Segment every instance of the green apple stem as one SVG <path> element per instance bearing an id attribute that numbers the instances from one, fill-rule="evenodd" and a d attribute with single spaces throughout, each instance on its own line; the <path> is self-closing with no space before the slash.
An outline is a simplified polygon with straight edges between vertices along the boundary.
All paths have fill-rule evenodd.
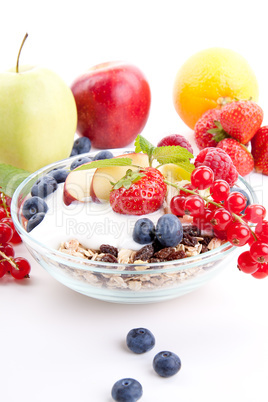
<path id="1" fill-rule="evenodd" d="M 19 73 L 19 60 L 22 48 L 28 36 L 28 33 L 26 33 L 21 44 L 17 58 L 16 69 L 16 73 Z"/>

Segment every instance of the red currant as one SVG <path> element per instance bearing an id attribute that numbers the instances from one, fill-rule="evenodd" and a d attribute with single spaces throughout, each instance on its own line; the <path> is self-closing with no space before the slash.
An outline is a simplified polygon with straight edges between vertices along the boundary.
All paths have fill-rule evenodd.
<path id="1" fill-rule="evenodd" d="M 233 222 L 228 226 L 227 231 L 227 238 L 229 242 L 235 246 L 239 246 L 240 247 L 246 245 L 250 237 L 251 232 L 250 227 L 245 224 L 243 224 L 239 222 Z"/>
<path id="2" fill-rule="evenodd" d="M 268 262 L 268 244 L 257 240 L 250 246 L 250 253 L 253 259 L 258 262 L 261 263 Z"/>
<path id="3" fill-rule="evenodd" d="M 5 223 L 0 222 L 0 243 L 3 244 L 8 243 L 11 239 L 14 233 L 11 227 Z"/>
<path id="4" fill-rule="evenodd" d="M 192 191 L 196 190 L 196 187 L 194 186 L 190 183 L 187 184 L 183 186 L 184 188 Z M 180 195 L 189 196 L 192 194 L 181 189 L 179 192 Z"/>
<path id="5" fill-rule="evenodd" d="M 192 171 L 191 176 L 191 184 L 200 190 L 202 190 L 210 187 L 212 184 L 214 180 L 214 173 L 210 167 L 206 166 L 200 166 L 198 167 Z"/>
<path id="6" fill-rule="evenodd" d="M 232 221 L 232 216 L 230 212 L 223 208 L 219 208 L 214 211 L 213 211 L 210 222 L 213 226 L 216 229 L 222 231 L 220 230 L 225 230 Z"/>
<path id="7" fill-rule="evenodd" d="M 7 215 L 6 210 L 2 207 L 0 207 L 0 220 L 6 217 L 7 217 Z"/>
<path id="8" fill-rule="evenodd" d="M 210 222 L 212 211 L 205 209 L 204 212 L 203 216 L 193 217 L 193 224 L 195 225 L 201 230 L 210 232 L 213 228 L 213 227 Z"/>
<path id="9" fill-rule="evenodd" d="M 227 235 L 226 231 L 222 230 L 218 230 L 214 228 L 213 231 L 214 229 L 214 234 L 218 239 L 223 240 L 227 240 Z"/>
<path id="10" fill-rule="evenodd" d="M 14 257 L 15 253 L 14 249 L 11 244 L 7 243 L 3 245 L 0 245 L 0 260 L 1 258 L 1 253 L 3 253 L 6 255 L 4 256 L 10 257 Z"/>
<path id="11" fill-rule="evenodd" d="M 185 199 L 184 206 L 185 214 L 197 217 L 203 215 L 204 211 L 204 201 L 200 196 L 196 195 L 191 195 Z"/>
<path id="12" fill-rule="evenodd" d="M 255 233 L 259 240 L 263 241 L 268 243 L 268 221 L 266 220 L 265 219 L 262 223 L 258 223 L 255 229 Z"/>
<path id="13" fill-rule="evenodd" d="M 185 214 L 184 210 L 184 206 L 186 197 L 182 195 L 177 195 L 173 197 L 170 202 L 170 207 L 172 214 L 173 214 L 177 216 L 182 216 Z"/>
<path id="14" fill-rule="evenodd" d="M 14 224 L 12 220 L 12 218 L 6 217 L 1 220 L 0 223 L 4 223 L 8 225 L 12 228 L 13 232 L 13 235 L 11 239 L 10 238 L 10 242 L 14 244 L 18 244 L 22 242 L 21 238 L 15 228 Z"/>
<path id="15" fill-rule="evenodd" d="M 237 214 L 239 214 L 246 206 L 247 201 L 244 195 L 239 192 L 233 192 L 231 193 L 230 193 L 225 202 L 224 205 L 230 212 Z"/>
<path id="16" fill-rule="evenodd" d="M 26 277 L 29 277 L 29 275 L 31 268 L 29 262 L 24 258 L 20 257 L 13 259 L 14 263 L 14 264 L 11 265 L 10 272 L 12 276 L 16 279 L 22 279 Z"/>
<path id="17" fill-rule="evenodd" d="M 244 219 L 250 222 L 255 223 L 262 223 L 265 217 L 266 213 L 266 209 L 261 205 L 255 204 L 250 204 L 252 205 L 248 205 L 245 211 L 243 218 Z"/>
<path id="18" fill-rule="evenodd" d="M 7 267 L 6 266 L 5 261 L 0 261 L 0 278 L 1 278 L 5 275 L 7 271 Z"/>
<path id="19" fill-rule="evenodd" d="M 246 252 L 241 253 L 238 258 L 238 268 L 243 272 L 249 274 L 256 272 L 259 266 L 259 263 L 254 260 L 251 256 L 251 255 L 249 251 L 244 251 Z"/>
<path id="20" fill-rule="evenodd" d="M 215 202 L 221 202 L 226 200 L 230 192 L 230 187 L 228 183 L 224 180 L 218 179 L 217 181 L 216 179 L 210 188 L 210 192 L 212 197 Z"/>
<path id="21" fill-rule="evenodd" d="M 268 275 L 268 264 L 258 264 L 258 270 L 253 273 L 252 274 L 253 277 L 257 279 L 263 279 L 267 277 Z"/>

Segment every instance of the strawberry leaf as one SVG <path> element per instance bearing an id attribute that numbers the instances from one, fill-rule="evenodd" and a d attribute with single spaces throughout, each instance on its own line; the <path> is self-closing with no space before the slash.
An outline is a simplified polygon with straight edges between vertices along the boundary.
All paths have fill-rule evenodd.
<path id="1" fill-rule="evenodd" d="M 154 149 L 153 154 L 154 159 L 155 159 L 161 164 L 176 163 L 185 162 L 189 161 L 190 158 L 193 158 L 193 155 L 186 148 L 179 146 L 164 146 L 162 147 L 158 147 Z"/>
<path id="2" fill-rule="evenodd" d="M 0 191 L 7 195 L 7 196 L 12 197 L 16 189 L 30 174 L 31 173 L 27 171 L 19 168 L 17 168 L 11 165 L 4 164 L 0 164 Z"/>
<path id="3" fill-rule="evenodd" d="M 112 166 L 128 166 L 132 165 L 132 159 L 127 157 L 123 157 L 119 158 L 115 158 L 98 160 L 90 162 L 80 166 L 74 170 L 83 170 L 99 168 L 104 168 Z"/>
<path id="4" fill-rule="evenodd" d="M 122 187 L 129 189 L 131 185 L 139 180 L 146 175 L 140 172 L 135 172 L 130 169 L 128 169 L 125 176 L 121 178 L 118 182 L 114 183 L 110 183 L 113 185 L 113 189 L 118 189 Z"/>

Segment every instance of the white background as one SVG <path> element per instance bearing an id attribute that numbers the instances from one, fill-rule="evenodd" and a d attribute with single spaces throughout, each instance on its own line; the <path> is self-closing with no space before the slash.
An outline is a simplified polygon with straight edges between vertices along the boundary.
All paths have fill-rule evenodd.
<path id="1" fill-rule="evenodd" d="M 25 256 L 32 262 L 31 280 L 18 283 L 6 278 L 0 281 L 0 400 L 4 402 L 45 402 L 49 401 L 80 402 L 111 402 L 110 391 L 114 382 L 123 377 L 134 377 L 142 383 L 144 391 L 142 401 L 147 402 L 216 402 L 266 402 L 268 398 L 267 384 L 268 372 L 268 327 L 267 316 L 268 294 L 268 279 L 260 281 L 239 272 L 236 268 L 236 256 L 223 273 L 195 292 L 174 300 L 151 305 L 117 305 L 94 300 L 70 290 L 57 282 L 32 260 L 22 244 L 16 250 L 16 255 Z M 228 47 L 238 52 L 249 61 L 257 76 L 260 88 L 259 104 L 264 108 L 264 124 L 267 124 L 268 106 L 267 14 L 261 1 L 248 2 L 184 1 L 81 1 L 65 2 L 43 1 L 5 1 L 1 8 L 0 41 L 0 71 L 14 67 L 20 44 L 25 33 L 29 34 L 21 56 L 21 64 L 43 65 L 55 71 L 70 85 L 76 77 L 95 64 L 111 60 L 125 60 L 137 65 L 146 75 L 151 86 L 152 100 L 150 116 L 143 133 L 152 143 L 169 133 L 181 133 L 192 141 L 192 133 L 177 116 L 172 101 L 172 87 L 177 70 L 187 58 L 197 51 L 214 46 Z M 127 352 L 124 341 L 128 330 L 138 326 L 147 326 L 156 336 L 156 347 L 148 353 L 140 356 Z M 166 380 L 159 377 L 152 371 L 152 361 L 155 354 L 162 349 L 172 350 L 182 358 L 182 370 L 175 376 Z M 258 194 L 259 198 L 268 209 L 267 177 L 252 175 L 248 178 Z"/>

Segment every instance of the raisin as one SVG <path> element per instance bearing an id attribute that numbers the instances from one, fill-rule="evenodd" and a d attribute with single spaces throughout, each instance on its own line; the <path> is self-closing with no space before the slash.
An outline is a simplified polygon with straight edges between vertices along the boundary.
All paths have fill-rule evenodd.
<path id="1" fill-rule="evenodd" d="M 118 257 L 118 249 L 112 246 L 106 244 L 102 244 L 100 247 L 100 252 L 106 254 L 110 254 L 116 257 Z"/>
<path id="2" fill-rule="evenodd" d="M 196 238 L 191 235 L 187 233 L 186 232 L 183 236 L 183 238 L 181 243 L 187 246 L 195 247 L 197 245 L 198 241 Z"/>
<path id="3" fill-rule="evenodd" d="M 114 255 L 107 253 L 108 254 L 104 254 L 101 258 L 100 261 L 105 262 L 113 263 L 117 263 L 117 259 Z"/>
<path id="4" fill-rule="evenodd" d="M 166 247 L 168 248 L 164 248 L 154 254 L 155 259 L 156 258 L 160 258 L 158 259 L 164 260 L 168 259 L 169 255 L 173 252 L 174 252 L 174 248 L 172 247 Z"/>
<path id="5" fill-rule="evenodd" d="M 186 253 L 182 250 L 178 250 L 180 251 L 173 251 L 168 257 L 168 261 L 176 260 L 186 258 Z"/>
<path id="6" fill-rule="evenodd" d="M 134 261 L 137 260 L 147 261 L 148 260 L 152 257 L 154 253 L 154 249 L 152 245 L 151 244 L 143 247 L 135 253 Z"/>

